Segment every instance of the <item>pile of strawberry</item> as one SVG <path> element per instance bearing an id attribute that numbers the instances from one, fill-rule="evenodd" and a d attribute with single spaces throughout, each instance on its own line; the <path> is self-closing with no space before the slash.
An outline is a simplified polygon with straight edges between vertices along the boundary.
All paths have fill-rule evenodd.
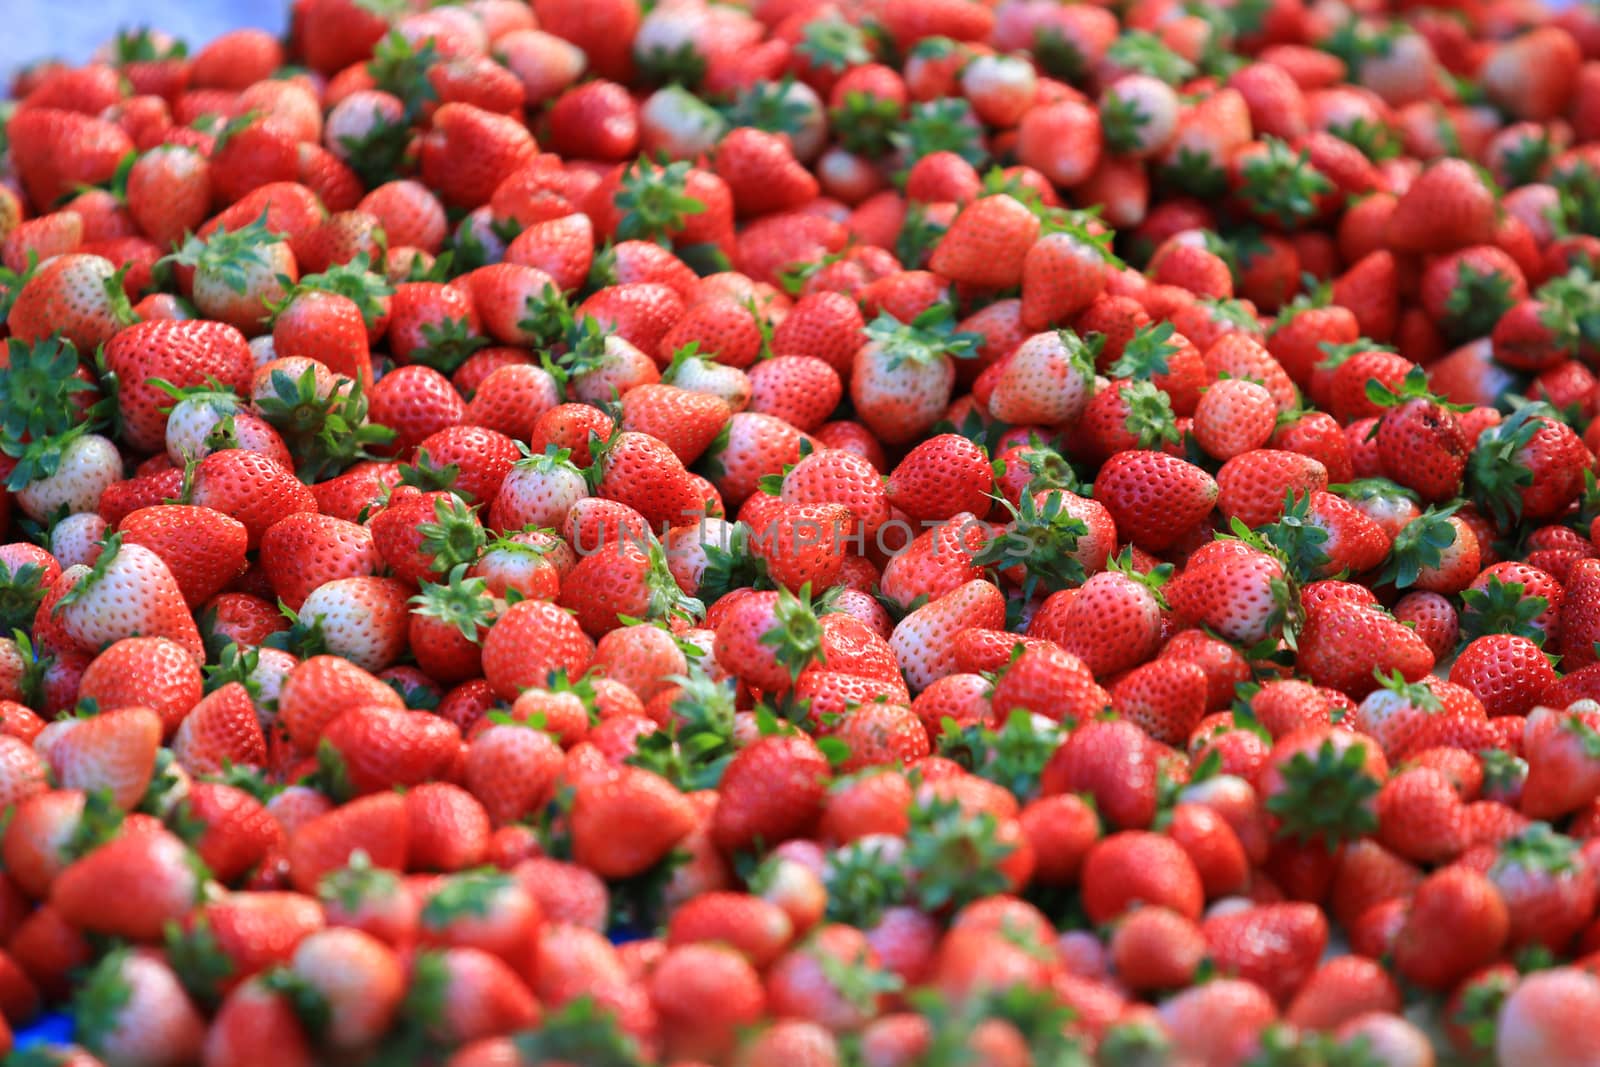
<path id="1" fill-rule="evenodd" d="M 0 479 L 0 1053 L 41 1010 L 70 1012 L 76 1044 L 18 1051 L 16 1064 L 128 1067 L 444 1064 L 450 1067 L 1252 1065 L 1600 1065 L 1600 302 L 1600 9 L 1475 0 L 1439 7 L 1305 0 L 1060 5 L 1054 0 L 486 0 L 295 0 L 288 40 L 240 30 L 191 53 L 158 31 L 124 32 L 90 64 L 26 70 L 0 114 Z"/>

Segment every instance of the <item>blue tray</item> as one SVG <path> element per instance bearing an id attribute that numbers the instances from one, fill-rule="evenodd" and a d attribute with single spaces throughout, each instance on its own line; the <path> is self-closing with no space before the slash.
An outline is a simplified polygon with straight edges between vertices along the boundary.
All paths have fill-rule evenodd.
<path id="1" fill-rule="evenodd" d="M 17 1029 L 14 1035 L 14 1045 L 16 1050 L 24 1050 L 40 1045 L 65 1045 L 73 1043 L 74 1033 L 73 1018 L 63 1013 L 47 1013 L 38 1017 L 25 1027 Z"/>

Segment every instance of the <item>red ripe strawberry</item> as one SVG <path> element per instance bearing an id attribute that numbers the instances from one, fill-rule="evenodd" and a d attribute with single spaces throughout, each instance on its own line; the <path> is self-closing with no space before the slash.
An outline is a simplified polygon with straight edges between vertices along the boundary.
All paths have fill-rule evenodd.
<path id="1" fill-rule="evenodd" d="M 1157 749 L 1138 727 L 1124 721 L 1091 719 L 1078 726 L 1056 750 L 1041 775 L 1040 792 L 1046 796 L 1064 793 L 1085 793 L 1093 799 L 1096 809 L 1114 826 L 1126 829 L 1146 828 L 1155 816 L 1157 800 Z"/>
<path id="2" fill-rule="evenodd" d="M 726 402 L 719 397 L 663 384 L 647 384 L 629 390 L 622 399 L 621 429 L 648 435 L 667 444 L 682 463 L 693 464 L 716 438 L 732 413 Z"/>
<path id="3" fill-rule="evenodd" d="M 177 582 L 188 605 L 194 609 L 223 589 L 227 583 L 244 571 L 248 534 L 242 523 L 213 509 L 179 504 L 142 508 L 130 513 L 119 522 L 118 530 L 126 543 L 142 545 L 160 556 Z"/>
<path id="4" fill-rule="evenodd" d="M 171 742 L 173 754 L 184 768 L 192 774 L 219 774 L 228 766 L 262 766 L 267 760 L 267 744 L 252 700 L 247 689 L 240 683 L 230 682 L 202 698 L 184 718 Z"/>
<path id="5" fill-rule="evenodd" d="M 1155 739 L 1167 744 L 1182 744 L 1204 714 L 1207 696 L 1207 678 L 1201 668 L 1187 661 L 1163 658 L 1143 664 L 1124 674 L 1111 690 L 1112 705 L 1118 714 L 1137 725 Z"/>
<path id="6" fill-rule="evenodd" d="M 1003 289 L 1019 284 L 1024 276 L 1023 264 L 1032 246 L 1039 236 L 1041 225 L 1037 216 L 1018 200 L 1005 193 L 974 200 L 957 215 L 935 248 L 929 263 L 930 269 L 955 282 L 993 289 Z"/>
<path id="7" fill-rule="evenodd" d="M 1433 164 L 1416 179 L 1397 203 L 1388 225 L 1387 240 L 1395 250 L 1422 252 L 1445 252 L 1472 245 L 1492 243 L 1495 217 L 1495 205 L 1493 195 L 1470 164 L 1460 159 L 1443 159 Z"/>
<path id="8" fill-rule="evenodd" d="M 105 356 L 107 371 L 117 376 L 123 440 L 141 453 L 160 450 L 167 421 L 163 409 L 170 405 L 171 397 L 151 383 L 153 378 L 181 388 L 202 385 L 213 378 L 228 388 L 243 392 L 255 365 L 244 338 L 236 329 L 221 323 L 202 320 L 144 322 L 119 330 L 106 345 Z"/>
<path id="9" fill-rule="evenodd" d="M 1433 668 L 1433 655 L 1422 639 L 1383 610 L 1349 603 L 1329 602 L 1310 609 L 1299 639 L 1297 665 L 1314 683 L 1344 692 L 1354 698 L 1363 697 L 1377 686 L 1373 672 L 1388 675 L 1397 670 L 1408 681 L 1417 681 Z"/>
<path id="10" fill-rule="evenodd" d="M 803 208 L 816 198 L 818 193 L 817 179 L 795 159 L 787 138 L 757 128 L 741 126 L 729 132 L 717 146 L 712 167 L 728 185 L 739 215 L 760 215 Z"/>
<path id="11" fill-rule="evenodd" d="M 802 735 L 778 735 L 760 739 L 737 753 L 724 772 L 719 788 L 721 794 L 711 824 L 712 839 L 725 854 L 748 847 L 758 840 L 769 846 L 806 833 L 820 816 L 830 774 L 829 763 L 810 739 Z"/>
<path id="12" fill-rule="evenodd" d="M 546 732 L 518 723 L 495 723 L 472 739 L 466 759 L 465 782 L 471 791 L 484 805 L 493 821 L 498 824 L 510 823 L 535 810 L 548 799 L 561 764 L 561 752 Z"/>
<path id="13" fill-rule="evenodd" d="M 1273 815 L 1283 835 L 1306 843 L 1335 844 L 1371 832 L 1375 823 L 1373 798 L 1387 769 L 1382 754 L 1374 743 L 1352 732 L 1315 724 L 1298 728 L 1278 739 L 1255 781 L 1267 811 Z"/>
<path id="14" fill-rule="evenodd" d="M 83 674 L 79 684 L 79 699 L 94 701 L 97 707 L 108 710 L 133 706 L 146 706 L 162 717 L 164 730 L 169 736 L 202 696 L 202 676 L 194 659 L 185 648 L 168 639 L 134 637 L 117 641 L 95 657 Z"/>
<path id="15" fill-rule="evenodd" d="M 363 851 L 374 866 L 398 870 L 404 870 L 409 850 L 409 825 L 404 798 L 391 792 L 361 797 L 310 820 L 292 833 L 287 850 L 291 878 L 296 889 L 304 893 L 313 893 L 323 876 L 346 867 L 355 851 Z"/>
<path id="16" fill-rule="evenodd" d="M 428 712 L 396 710 L 385 706 L 367 706 L 347 710 L 327 724 L 321 738 L 341 757 L 350 788 L 357 793 L 369 793 L 400 786 L 414 786 L 438 777 L 453 763 L 459 748 L 459 732 L 452 724 Z"/>
<path id="17" fill-rule="evenodd" d="M 843 393 L 843 383 L 837 372 L 821 360 L 807 356 L 780 356 L 760 362 L 751 368 L 748 377 L 750 391 L 749 410 L 774 416 L 805 432 L 817 430 L 836 408 Z"/>
<path id="18" fill-rule="evenodd" d="M 646 545 L 629 540 L 605 543 L 583 557 L 562 582 L 561 605 L 571 611 L 586 633 L 598 637 L 623 625 L 622 619 L 664 620 L 698 610 L 696 603 L 685 598 L 668 569 L 663 551 L 654 541 Z"/>
<path id="19" fill-rule="evenodd" d="M 341 578 L 376 574 L 383 562 L 368 528 L 346 520 L 312 512 L 299 512 L 276 521 L 263 533 L 260 543 L 260 562 L 274 594 L 291 609 L 299 610 L 308 595 L 322 584 Z"/>
<path id="20" fill-rule="evenodd" d="M 842 374 L 849 372 L 856 351 L 860 346 L 865 323 L 855 302 L 841 293 L 819 292 L 803 296 L 773 330 L 772 352 L 782 355 L 809 355 L 822 360 Z"/>
<path id="21" fill-rule="evenodd" d="M 1437 870 L 1418 887 L 1394 948 L 1396 968 L 1404 978 L 1429 988 L 1447 988 L 1479 967 L 1494 961 L 1504 947 L 1510 927 L 1506 903 L 1492 883 L 1479 874 L 1460 865 Z"/>
<path id="22" fill-rule="evenodd" d="M 197 782 L 192 785 L 178 812 L 179 817 L 191 817 L 204 827 L 203 831 L 191 835 L 193 847 L 208 871 L 224 884 L 234 882 L 282 848 L 284 841 L 283 829 L 261 802 L 244 790 L 218 782 Z"/>
<path id="23" fill-rule="evenodd" d="M 1457 341 L 1490 335 L 1499 319 L 1517 303 L 1527 298 L 1527 282 L 1520 267 L 1508 254 L 1496 247 L 1474 245 L 1440 257 L 1429 264 L 1423 274 L 1420 294 L 1422 307 L 1446 336 Z"/>
<path id="24" fill-rule="evenodd" d="M 696 825 L 694 806 L 665 779 L 649 771 L 630 767 L 617 775 L 577 787 L 570 816 L 575 861 L 606 878 L 625 878 L 643 873 L 662 859 Z"/>
<path id="25" fill-rule="evenodd" d="M 653 530 L 680 523 L 703 510 L 703 502 L 687 475 L 682 462 L 666 443 L 645 433 L 621 431 L 597 448 L 595 496 L 631 506 L 642 515 Z"/>
<path id="26" fill-rule="evenodd" d="M 48 107 L 31 107 L 20 110 L 7 127 L 8 139 L 23 188 L 40 212 L 82 187 L 97 185 L 111 178 L 123 158 L 135 148 L 128 135 L 113 123 L 85 114 Z"/>
<path id="27" fill-rule="evenodd" d="M 1582 441 L 1566 424 L 1541 413 L 1537 405 L 1522 409 L 1480 434 L 1468 460 L 1466 477 L 1468 494 L 1505 529 L 1514 518 L 1535 522 L 1546 521 L 1565 510 L 1581 492 L 1582 472 L 1593 461 Z"/>
<path id="28" fill-rule="evenodd" d="M 1250 980 L 1268 991 L 1280 1004 L 1287 1004 L 1315 970 L 1328 938 L 1328 922 L 1318 906 L 1304 903 L 1283 903 L 1260 905 L 1208 918 L 1203 926 L 1208 953 L 1220 973 Z"/>
<path id="29" fill-rule="evenodd" d="M 739 1030 L 757 1021 L 764 1014 L 766 998 L 760 975 L 738 951 L 721 945 L 691 944 L 669 948 L 648 978 L 651 1000 L 659 1018 L 665 1046 L 675 1055 L 716 1059 L 733 1049 Z"/>
<path id="30" fill-rule="evenodd" d="M 317 511 L 316 497 L 288 469 L 267 456 L 238 449 L 210 453 L 193 470 L 189 494 L 191 503 L 218 511 L 239 521 L 246 529 L 251 547 L 257 546 L 266 530 L 282 517 L 299 512 Z"/>
<path id="31" fill-rule="evenodd" d="M 982 449 L 966 438 L 956 434 L 943 434 L 928 438 L 913 448 L 890 473 L 886 487 L 889 503 L 915 520 L 943 520 L 965 512 L 980 516 L 987 513 L 994 480 L 993 470 Z"/>
<path id="32" fill-rule="evenodd" d="M 446 205 L 469 209 L 487 203 L 504 175 L 513 172 L 533 158 L 538 149 L 523 123 L 512 116 L 496 114 L 468 103 L 445 103 L 434 112 L 431 129 L 422 137 L 418 153 L 423 180 L 439 193 Z"/>
<path id="33" fill-rule="evenodd" d="M 308 753 L 314 749 L 324 727 L 342 712 L 351 708 L 377 704 L 399 709 L 405 707 L 399 695 L 387 685 L 364 670 L 337 656 L 321 655 L 311 657 L 293 669 L 283 682 L 279 695 L 279 719 L 297 748 Z"/>
<path id="34" fill-rule="evenodd" d="M 451 489 L 467 503 L 483 504 L 494 500 L 510 470 L 521 454 L 517 443 L 505 435 L 483 427 L 468 425 L 457 425 L 441 429 L 423 440 L 418 446 L 417 463 L 437 471 L 456 470 Z"/>
<path id="35" fill-rule="evenodd" d="M 1109 509 L 1121 535 L 1138 546 L 1154 552 L 1173 546 L 1207 519 L 1217 499 L 1217 483 L 1203 469 L 1163 453 L 1146 451 L 1128 451 L 1115 455 L 1102 467 L 1095 481 L 1095 499 Z"/>
<path id="36" fill-rule="evenodd" d="M 421 363 L 447 374 L 453 372 L 474 352 L 489 342 L 480 331 L 480 324 L 469 290 L 432 282 L 407 282 L 397 286 L 391 300 L 391 314 L 387 333 L 390 349 L 396 361 L 405 364 Z"/>
<path id="37" fill-rule="evenodd" d="M 395 432 L 393 447 L 397 454 L 407 454 L 436 432 L 458 424 L 467 408 L 448 379 L 433 368 L 415 363 L 409 366 L 399 366 L 382 377 L 367 399 L 366 418 Z"/>
<path id="38" fill-rule="evenodd" d="M 579 289 L 588 276 L 594 255 L 594 229 L 591 220 L 584 214 L 571 214 L 559 218 L 536 222 L 526 227 L 509 245 L 505 254 L 505 262 L 537 268 L 547 274 L 561 291 L 567 292 Z"/>
<path id="39" fill-rule="evenodd" d="M 1111 960 L 1121 981 L 1136 992 L 1185 987 L 1192 983 L 1194 976 L 1206 953 L 1206 941 L 1195 921 L 1163 907 L 1141 907 L 1128 915 L 1116 926 L 1109 945 Z"/>
<path id="40" fill-rule="evenodd" d="M 1021 276 L 1022 294 L 1020 311 L 1022 324 L 1029 329 L 1043 329 L 1064 322 L 1093 303 L 1105 289 L 1108 270 L 1105 254 L 1092 233 L 1064 231 L 1046 233 L 1029 247 L 1023 259 Z"/>
<path id="41" fill-rule="evenodd" d="M 1162 906 L 1190 919 L 1199 919 L 1204 897 L 1199 876 L 1187 854 L 1172 839 L 1148 832 L 1128 830 L 1105 837 L 1088 852 L 1082 872 L 1082 889 L 1086 913 L 1097 923 L 1107 922 L 1138 906 Z"/>
<path id="42" fill-rule="evenodd" d="M 1567 31 L 1555 26 L 1542 26 L 1499 45 L 1487 57 L 1481 73 L 1490 102 L 1516 118 L 1544 121 L 1563 113 L 1576 87 L 1581 59 L 1579 45 Z"/>
<path id="43" fill-rule="evenodd" d="M 326 365 L 333 373 L 362 383 L 363 388 L 371 388 L 372 375 L 367 326 L 360 306 L 348 296 L 316 289 L 309 289 L 297 293 L 284 308 L 275 315 L 272 328 L 273 350 L 277 358 L 304 357 L 313 358 Z"/>
<path id="44" fill-rule="evenodd" d="M 198 899 L 200 883 L 190 852 L 180 839 L 160 829 L 144 831 L 127 831 L 90 852 L 63 870 L 51 886 L 50 903 L 67 921 L 85 930 L 149 942 L 161 936 L 166 924 L 186 917 Z M 121 887 L 117 893 L 108 896 L 104 889 L 112 884 Z"/>
<path id="45" fill-rule="evenodd" d="M 96 650 L 122 638 L 137 634 L 170 638 L 198 661 L 204 658 L 200 638 L 178 584 L 159 555 L 139 544 L 124 544 L 118 534 L 110 536 L 92 568 L 80 566 L 68 570 L 58 582 L 66 590 L 51 609 L 64 634 L 84 651 Z"/>
<path id="46" fill-rule="evenodd" d="M 500 615 L 483 643 L 483 673 L 498 696 L 512 700 L 525 687 L 545 685 L 552 670 L 565 669 L 569 678 L 581 677 L 593 656 L 593 644 L 572 616 L 554 605 L 540 601 L 528 600 L 512 605 Z"/>
<path id="47" fill-rule="evenodd" d="M 101 958 L 74 991 L 71 1008 L 75 1038 L 101 1062 L 153 1063 L 168 1062 L 197 1062 L 206 1034 L 206 1023 L 189 998 L 177 976 L 155 951 L 120 948 Z"/>
<path id="48" fill-rule="evenodd" d="M 207 1030 L 202 1054 L 205 1062 L 226 1062 L 246 1065 L 264 1062 L 260 1057 L 270 1057 L 270 1062 L 289 1067 L 310 1067 L 314 1062 L 310 1036 L 296 1013 L 291 996 L 273 989 L 267 980 L 255 978 L 238 985 L 223 999 Z"/>

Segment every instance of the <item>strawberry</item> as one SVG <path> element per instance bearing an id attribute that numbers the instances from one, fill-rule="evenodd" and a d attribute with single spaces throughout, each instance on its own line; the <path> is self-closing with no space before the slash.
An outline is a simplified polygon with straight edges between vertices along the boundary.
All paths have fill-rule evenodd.
<path id="1" fill-rule="evenodd" d="M 409 849 L 409 826 L 404 799 L 393 793 L 379 793 L 359 798 L 307 821 L 290 835 L 287 852 L 292 882 L 297 890 L 310 894 L 325 875 L 345 867 L 355 852 L 364 852 L 374 866 L 398 870 L 404 869 Z"/>
<path id="2" fill-rule="evenodd" d="M 908 685 L 914 691 L 924 689 L 940 678 L 955 671 L 956 665 L 950 642 L 957 632 L 969 627 L 999 628 L 1004 618 L 1004 596 L 993 584 L 985 580 L 972 580 L 910 613 L 895 626 L 890 642 Z"/>
<path id="3" fill-rule="evenodd" d="M 1495 1027 L 1494 1045 L 1497 1057 L 1507 1062 L 1516 1061 L 1560 1063 L 1578 1063 L 1585 1054 L 1569 1022 L 1600 1005 L 1600 982 L 1591 974 L 1577 967 L 1559 967 L 1527 975 L 1518 981 L 1505 1000 Z"/>
<path id="4" fill-rule="evenodd" d="M 83 674 L 79 684 L 80 699 L 94 701 L 96 706 L 111 709 L 137 705 L 148 707 L 162 717 L 164 729 L 169 735 L 202 697 L 202 678 L 197 664 L 183 647 L 166 638 L 135 638 L 119 640 L 95 657 Z"/>
<path id="5" fill-rule="evenodd" d="M 173 754 L 184 768 L 192 774 L 218 774 L 230 765 L 245 766 L 262 766 L 267 760 L 267 743 L 252 700 L 245 686 L 237 682 L 229 682 L 204 697 L 192 707 L 179 725 L 171 743 Z"/>
<path id="6" fill-rule="evenodd" d="M 256 547 L 267 529 L 286 514 L 317 511 L 316 497 L 287 468 L 267 456 L 238 449 L 227 449 L 207 456 L 196 465 L 189 477 L 187 488 L 188 502 L 220 512 L 237 520 L 245 526 L 251 547 Z"/>
<path id="7" fill-rule="evenodd" d="M 382 561 L 368 528 L 346 520 L 312 512 L 300 512 L 282 517 L 265 530 L 260 539 L 260 561 L 273 591 L 288 608 L 298 610 L 308 595 L 320 585 L 339 578 L 377 574 Z"/>
<path id="8" fill-rule="evenodd" d="M 583 675 L 593 655 L 594 645 L 572 616 L 554 605 L 534 600 L 525 600 L 511 606 L 499 616 L 483 643 L 483 667 L 485 676 L 497 695 L 504 699 L 512 699 L 525 687 L 546 684 L 551 671 L 565 669 L 569 678 Z M 544 649 L 541 655 L 529 656 L 530 648 Z"/>
<path id="9" fill-rule="evenodd" d="M 80 351 L 91 352 L 135 320 L 113 263 L 98 255 L 70 254 L 55 257 L 29 276 L 16 294 L 10 316 L 12 335 L 24 341 L 38 341 L 56 331 Z"/>
<path id="10" fill-rule="evenodd" d="M 1522 119 L 1547 120 L 1561 113 L 1575 90 L 1581 52 L 1568 31 L 1555 26 L 1545 26 L 1527 32 L 1496 47 L 1486 59 L 1481 74 L 1487 95 L 1494 104 L 1509 114 Z"/>
<path id="11" fill-rule="evenodd" d="M 369 670 L 379 670 L 393 663 L 402 650 L 406 635 L 408 587 L 398 580 L 356 575 L 324 582 L 306 596 L 297 615 L 302 628 L 316 628 L 326 648 Z"/>
<path id="12" fill-rule="evenodd" d="M 9 122 L 7 131 L 20 181 L 30 200 L 41 211 L 82 186 L 95 186 L 112 178 L 123 158 L 135 148 L 127 133 L 107 120 L 52 107 L 32 107 L 24 109 Z"/>
<path id="13" fill-rule="evenodd" d="M 192 236 L 166 260 L 175 265 L 187 293 L 205 317 L 231 325 L 249 338 L 267 332 L 269 304 L 283 299 L 300 274 L 289 244 L 268 229 L 264 218 L 235 229 L 217 228 L 207 237 Z"/>
<path id="14" fill-rule="evenodd" d="M 1426 169 L 1400 198 L 1388 223 L 1387 240 L 1396 250 L 1440 253 L 1472 245 L 1492 243 L 1495 209 L 1493 196 L 1470 165 L 1460 159 L 1442 159 Z"/>
<path id="15" fill-rule="evenodd" d="M 1217 484 L 1203 469 L 1159 452 L 1131 451 L 1117 454 L 1103 466 L 1095 481 L 1095 498 L 1109 509 L 1122 535 L 1143 548 L 1154 551 L 1172 546 L 1207 518 L 1217 498 Z"/>
<path id="16" fill-rule="evenodd" d="M 1164 658 L 1136 667 L 1121 677 L 1111 691 L 1112 706 L 1119 714 L 1138 725 L 1154 738 L 1167 743 L 1177 743 L 1186 738 L 1204 714 L 1207 689 L 1205 672 L 1194 664 L 1181 660 Z"/>
<path id="17" fill-rule="evenodd" d="M 1309 609 L 1299 640 L 1298 666 L 1314 683 L 1339 690 L 1354 698 L 1363 697 L 1377 687 L 1373 672 L 1386 676 L 1397 670 L 1408 681 L 1417 681 L 1432 669 L 1433 655 L 1421 638 L 1381 609 L 1346 603 L 1330 602 Z"/>
<path id="18" fill-rule="evenodd" d="M 575 794 L 571 817 L 575 859 L 586 867 L 607 878 L 624 878 L 640 874 L 654 866 L 693 828 L 695 820 L 692 805 L 662 777 L 641 769 L 627 769 L 615 777 L 579 786 Z"/>
<path id="19" fill-rule="evenodd" d="M 1187 918 L 1198 919 L 1203 901 L 1203 893 L 1198 874 L 1185 852 L 1168 838 L 1148 832 L 1128 830 L 1105 837 L 1088 852 L 1082 872 L 1082 887 L 1085 909 L 1095 922 L 1107 922 L 1140 905 L 1165 907 Z"/>
<path id="20" fill-rule="evenodd" d="M 307 1067 L 314 1062 L 310 1037 L 295 1010 L 291 996 L 272 988 L 272 980 L 257 977 L 241 984 L 223 999 L 207 1031 L 202 1054 L 205 1062 L 226 1062 L 242 1064 L 280 1063 L 287 1067 Z"/>
<path id="21" fill-rule="evenodd" d="M 1468 459 L 1466 479 L 1469 495 L 1502 526 L 1517 517 L 1536 522 L 1548 519 L 1568 506 L 1579 492 L 1580 472 L 1591 462 L 1586 448 L 1570 428 L 1533 407 L 1522 409 L 1480 435 Z"/>
<path id="22" fill-rule="evenodd" d="M 813 741 L 801 735 L 779 735 L 762 738 L 739 752 L 725 769 L 720 786 L 721 795 L 711 823 L 712 839 L 726 853 L 747 847 L 758 840 L 770 845 L 805 833 L 820 815 L 829 772 L 828 763 Z"/>
<path id="23" fill-rule="evenodd" d="M 140 544 L 124 543 L 119 535 L 110 536 L 93 567 L 78 566 L 68 570 L 57 582 L 66 590 L 51 611 L 65 635 L 84 651 L 96 650 L 122 638 L 137 634 L 169 638 L 197 661 L 204 658 L 199 635 L 176 580 L 159 555 Z"/>
<path id="24" fill-rule="evenodd" d="M 1140 728 L 1124 721 L 1091 719 L 1074 730 L 1052 755 L 1040 778 L 1041 793 L 1047 796 L 1062 793 L 1086 793 L 1093 798 L 1098 811 L 1113 825 L 1127 830 L 1147 827 L 1155 816 L 1157 800 L 1157 749 Z"/>
<path id="25" fill-rule="evenodd" d="M 116 376 L 122 440 L 143 453 L 161 448 L 166 418 L 162 410 L 170 398 L 150 381 L 156 379 L 180 388 L 202 385 L 211 377 L 234 391 L 243 391 L 255 364 L 242 334 L 229 325 L 203 320 L 142 322 L 118 331 L 106 345 L 105 360 L 107 371 Z"/>
<path id="26" fill-rule="evenodd" d="M 727 133 L 718 144 L 713 163 L 716 172 L 728 185 L 737 211 L 742 215 L 760 215 L 802 208 L 816 198 L 818 191 L 817 179 L 795 160 L 787 140 L 779 135 L 750 127 L 740 126 Z"/>
<path id="27" fill-rule="evenodd" d="M 1071 422 L 1081 415 L 1093 390 L 1094 348 L 1070 331 L 1032 335 L 1000 364 L 988 407 L 992 417 L 1014 424 L 1057 424 Z"/>
<path id="28" fill-rule="evenodd" d="M 928 313 L 906 324 L 884 311 L 865 330 L 866 341 L 855 354 L 849 393 L 861 420 L 884 442 L 901 445 L 917 438 L 936 421 L 949 401 L 954 380 L 952 356 L 963 354 L 973 346 L 970 337 L 954 332 L 945 313 Z"/>
<path id="29" fill-rule="evenodd" d="M 1369 833 L 1377 823 L 1373 799 L 1387 768 L 1377 744 L 1349 731 L 1337 731 L 1318 723 L 1297 728 L 1276 740 L 1266 762 L 1257 774 L 1256 784 L 1266 810 L 1274 816 L 1282 834 L 1302 842 L 1338 843 Z"/>
<path id="30" fill-rule="evenodd" d="M 983 451 L 967 439 L 955 434 L 943 434 L 929 438 L 912 449 L 890 473 L 886 487 L 889 503 L 914 519 L 948 519 L 960 513 L 983 514 L 988 510 L 988 497 L 993 487 L 993 472 Z"/>
<path id="31" fill-rule="evenodd" d="M 222 590 L 225 585 L 244 570 L 248 534 L 244 525 L 231 517 L 209 508 L 179 505 L 142 508 L 128 514 L 117 525 L 125 543 L 142 545 L 159 555 L 177 582 L 188 605 L 195 608 Z"/>
<path id="32" fill-rule="evenodd" d="M 1536 823 L 1501 844 L 1493 864 L 1486 873 L 1506 902 L 1511 921 L 1509 937 L 1511 945 L 1542 944 L 1557 952 L 1567 943 L 1592 910 L 1596 889 L 1593 871 L 1587 865 L 1569 838 L 1551 831 L 1546 824 Z"/>
<path id="33" fill-rule="evenodd" d="M 456 758 L 460 734 L 452 724 L 428 712 L 396 710 L 390 707 L 372 706 L 346 710 L 327 724 L 318 745 L 328 745 L 339 758 L 350 789 L 359 795 L 400 786 L 414 786 L 437 777 Z"/>
<path id="34" fill-rule="evenodd" d="M 1401 976 L 1430 988 L 1444 988 L 1497 957 L 1508 937 L 1509 919 L 1506 903 L 1492 883 L 1479 874 L 1459 865 L 1436 871 L 1419 885 L 1395 946 L 1395 965 Z"/>
<path id="35" fill-rule="evenodd" d="M 1300 903 L 1265 904 L 1208 918 L 1203 926 L 1208 954 L 1221 973 L 1255 982 L 1282 1004 L 1287 1004 L 1313 974 L 1328 939 L 1327 919 L 1315 905 Z"/>
<path id="36" fill-rule="evenodd" d="M 719 945 L 689 944 L 668 949 L 649 977 L 650 998 L 659 1019 L 665 1047 L 678 1056 L 716 1057 L 732 1050 L 738 1030 L 762 1017 L 767 999 L 760 976 L 738 951 Z"/>
<path id="37" fill-rule="evenodd" d="M 1193 986 L 1164 1002 L 1157 1011 L 1174 1055 L 1202 1062 L 1242 1062 L 1258 1048 L 1262 1035 L 1276 1019 L 1277 1011 L 1271 998 L 1258 984 L 1238 979 L 1223 978 L 1197 986 Z M 1165 1054 L 1167 1049 L 1158 1045 L 1159 1054 Z"/>
<path id="38" fill-rule="evenodd" d="M 71 1005 L 75 1036 L 85 1048 L 106 1062 L 151 1063 L 196 1061 L 206 1036 L 206 1024 L 170 967 L 153 951 L 123 948 L 109 953 L 97 962 L 74 994 Z"/>
<path id="39" fill-rule="evenodd" d="M 353 1049 L 368 1046 L 388 1031 L 400 1008 L 406 985 L 400 960 L 394 952 L 373 937 L 352 928 L 331 928 L 317 931 L 304 938 L 295 949 L 290 965 L 292 977 L 326 1002 L 329 1022 L 321 1039 L 335 1049 Z"/>
<path id="40" fill-rule="evenodd" d="M 125 831 L 119 836 L 95 849 L 63 870 L 51 885 L 50 904 L 68 921 L 84 930 L 145 941 L 158 939 L 166 924 L 186 916 L 199 898 L 200 878 L 191 853 L 179 838 L 160 830 Z M 107 899 L 103 888 L 114 883 L 125 888 L 112 899 Z"/>

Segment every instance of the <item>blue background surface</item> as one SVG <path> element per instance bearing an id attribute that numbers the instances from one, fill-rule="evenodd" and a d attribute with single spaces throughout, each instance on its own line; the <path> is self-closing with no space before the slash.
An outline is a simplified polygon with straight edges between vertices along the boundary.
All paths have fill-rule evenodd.
<path id="1" fill-rule="evenodd" d="M 146 25 L 164 30 L 188 41 L 192 53 L 209 40 L 230 29 L 249 25 L 281 33 L 287 21 L 288 0 L 190 0 L 180 3 L 151 0 L 0 0 L 0 17 L 5 24 L 0 36 L 0 76 L 8 80 L 17 69 L 45 57 L 56 56 L 77 62 L 87 61 L 96 47 L 114 35 L 119 28 Z"/>

